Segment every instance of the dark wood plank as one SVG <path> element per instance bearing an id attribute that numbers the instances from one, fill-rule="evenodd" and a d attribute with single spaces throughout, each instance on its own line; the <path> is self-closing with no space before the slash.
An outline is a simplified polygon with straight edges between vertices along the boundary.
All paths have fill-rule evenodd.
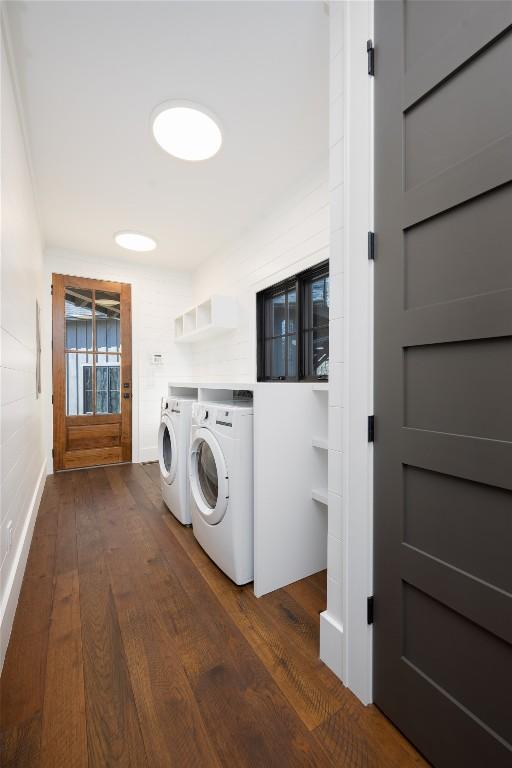
<path id="1" fill-rule="evenodd" d="M 77 472 L 71 476 L 75 492 L 75 504 L 77 519 L 78 567 L 80 583 L 80 607 L 82 627 L 88 751 L 90 766 L 120 765 L 127 766 L 143 766 L 148 764 L 141 733 L 123 644 L 107 566 L 105 560 L 104 543 L 96 528 L 86 472 Z"/>
<path id="2" fill-rule="evenodd" d="M 39 764 L 39 757 L 41 733 L 41 719 L 39 713 L 33 717 L 10 728 L 5 730 L 0 733 L 0 765 L 4 768 L 33 768 Z"/>
<path id="3" fill-rule="evenodd" d="M 72 483 L 63 482 L 59 476 L 56 481 L 60 487 L 59 499 L 58 536 L 56 548 L 55 583 L 46 669 L 45 693 L 42 723 L 41 750 L 41 765 L 66 768 L 85 768 L 88 764 L 85 709 L 85 699 L 79 592 L 79 582 L 76 537 L 76 519 Z"/>
<path id="4" fill-rule="evenodd" d="M 284 588 L 284 592 L 288 594 L 307 611 L 309 612 L 312 617 L 317 618 L 320 613 L 326 609 L 327 605 L 327 601 L 326 590 L 319 588 L 313 577 L 309 577 L 293 583 Z"/>
<path id="5" fill-rule="evenodd" d="M 342 707 L 315 729 L 314 733 L 326 749 L 333 764 L 347 768 L 413 768 L 428 768 L 429 764 L 401 735 L 393 725 L 373 706 L 364 708 L 351 692 L 347 691 Z"/>

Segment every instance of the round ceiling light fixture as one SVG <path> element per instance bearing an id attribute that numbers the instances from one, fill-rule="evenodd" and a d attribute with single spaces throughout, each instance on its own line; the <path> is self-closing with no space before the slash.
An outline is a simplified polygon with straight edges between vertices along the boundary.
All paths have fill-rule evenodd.
<path id="1" fill-rule="evenodd" d="M 130 231 L 122 231 L 115 234 L 114 239 L 119 246 L 125 249 L 141 252 L 153 251 L 156 247 L 156 241 L 151 237 L 138 233 Z"/>
<path id="2" fill-rule="evenodd" d="M 222 144 L 222 135 L 218 119 L 208 110 L 198 105 L 184 101 L 174 101 L 161 104 L 152 114 L 152 128 L 154 137 L 157 142 L 166 152 L 179 159 L 195 162 L 211 158 L 218 152 Z"/>

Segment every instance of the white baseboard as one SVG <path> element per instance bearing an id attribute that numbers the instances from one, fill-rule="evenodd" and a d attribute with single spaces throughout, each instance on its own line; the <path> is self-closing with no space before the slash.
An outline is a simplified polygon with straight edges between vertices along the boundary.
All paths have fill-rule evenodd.
<path id="1" fill-rule="evenodd" d="M 155 447 L 145 448 L 141 449 L 140 454 L 140 463 L 147 462 L 156 461 L 158 460 L 158 448 L 156 445 Z M 139 463 L 134 460 L 134 463 Z"/>
<path id="2" fill-rule="evenodd" d="M 2 669 L 9 641 L 24 574 L 36 519 L 46 479 L 46 459 L 42 465 L 36 485 L 27 512 L 24 525 L 21 533 L 9 575 L 6 582 L 4 595 L 0 609 L 0 674 Z"/>
<path id="3" fill-rule="evenodd" d="M 344 641 L 343 628 L 336 620 L 331 617 L 327 610 L 320 614 L 320 659 L 343 681 L 343 645 Z"/>

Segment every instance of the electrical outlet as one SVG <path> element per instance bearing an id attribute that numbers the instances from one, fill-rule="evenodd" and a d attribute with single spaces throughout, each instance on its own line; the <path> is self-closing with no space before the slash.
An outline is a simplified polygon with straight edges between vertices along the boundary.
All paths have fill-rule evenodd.
<path id="1" fill-rule="evenodd" d="M 7 534 L 7 553 L 11 550 L 13 537 L 13 523 L 11 519 L 7 524 L 6 528 Z"/>

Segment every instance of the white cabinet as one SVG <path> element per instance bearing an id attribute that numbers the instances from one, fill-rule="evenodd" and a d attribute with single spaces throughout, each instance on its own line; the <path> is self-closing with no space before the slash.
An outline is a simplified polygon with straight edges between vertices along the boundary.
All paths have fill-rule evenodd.
<path id="1" fill-rule="evenodd" d="M 238 309 L 236 301 L 233 297 L 218 295 L 212 295 L 210 298 L 179 316 L 175 318 L 174 325 L 175 342 L 184 343 L 189 343 L 202 341 L 237 327 L 238 319 Z"/>

